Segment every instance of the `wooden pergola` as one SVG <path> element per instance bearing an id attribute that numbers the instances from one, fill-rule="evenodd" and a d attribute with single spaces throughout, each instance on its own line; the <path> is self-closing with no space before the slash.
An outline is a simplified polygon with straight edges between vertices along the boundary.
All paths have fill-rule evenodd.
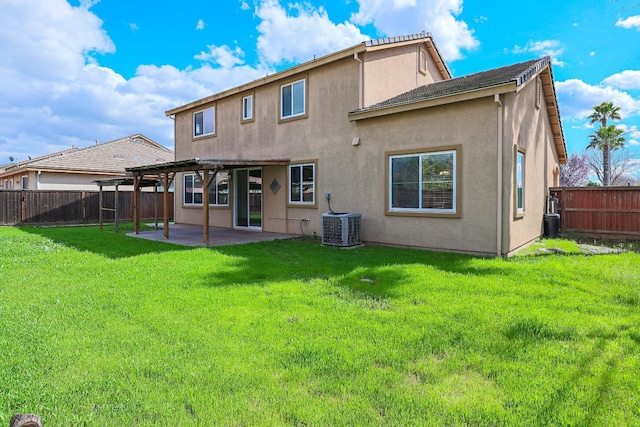
<path id="1" fill-rule="evenodd" d="M 244 159 L 210 159 L 195 158 L 191 159 L 127 168 L 126 170 L 133 180 L 133 204 L 134 232 L 138 235 L 140 222 L 139 207 L 139 194 L 145 180 L 145 176 L 159 177 L 164 191 L 163 202 L 164 237 L 169 240 L 169 210 L 168 206 L 169 196 L 169 188 L 177 173 L 188 172 L 194 172 L 203 185 L 203 243 L 209 246 L 209 188 L 219 171 L 262 166 L 285 166 L 290 164 L 290 159 L 272 159 L 266 160 Z"/>
<path id="2" fill-rule="evenodd" d="M 119 218 L 118 196 L 119 192 L 119 187 L 123 185 L 128 186 L 134 186 L 134 179 L 131 177 L 118 177 L 116 178 L 105 179 L 93 181 L 99 186 L 99 219 L 100 231 L 103 227 L 104 212 L 109 211 L 114 212 L 115 231 L 118 232 Z M 105 207 L 103 200 L 103 187 L 115 187 L 115 192 L 114 207 Z M 159 179 L 154 179 L 148 178 L 140 181 L 139 188 L 148 187 L 154 187 L 154 193 L 157 193 L 157 187 L 162 184 Z M 154 213 L 156 228 L 157 230 L 157 202 L 154 196 Z"/>

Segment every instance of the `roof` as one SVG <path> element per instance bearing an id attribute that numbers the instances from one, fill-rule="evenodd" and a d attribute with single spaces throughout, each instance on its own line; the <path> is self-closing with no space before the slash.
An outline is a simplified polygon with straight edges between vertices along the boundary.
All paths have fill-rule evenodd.
<path id="1" fill-rule="evenodd" d="M 425 85 L 376 104 L 355 111 L 349 114 L 354 114 L 383 109 L 400 105 L 414 103 L 490 87 L 502 85 L 513 82 L 518 86 L 525 82 L 534 74 L 534 70 L 539 70 L 545 65 L 549 65 L 549 57 L 536 59 L 504 67 L 476 73 L 461 77 L 440 81 Z"/>
<path id="2" fill-rule="evenodd" d="M 353 46 L 312 60 L 299 65 L 264 77 L 247 83 L 180 106 L 165 112 L 168 117 L 181 112 L 207 104 L 229 96 L 245 92 L 260 86 L 290 77 L 297 74 L 305 72 L 311 69 L 343 59 L 352 57 L 357 54 L 372 50 L 384 49 L 404 45 L 422 43 L 426 43 L 429 52 L 444 78 L 450 78 L 451 74 L 445 64 L 443 59 L 434 42 L 430 33 L 423 32 L 415 34 L 369 40 Z"/>
<path id="3" fill-rule="evenodd" d="M 461 77 L 444 80 L 421 86 L 417 88 L 376 104 L 349 113 L 350 120 L 360 120 L 406 111 L 496 94 L 516 91 L 523 85 L 534 77 L 540 75 L 556 149 L 561 163 L 566 163 L 567 152 L 553 79 L 550 56 L 476 73 Z"/>
<path id="4" fill-rule="evenodd" d="M 153 163 L 170 161 L 174 158 L 173 151 L 159 144 L 140 134 L 136 134 L 104 143 L 100 143 L 84 148 L 74 148 L 51 155 L 44 156 L 18 163 L 16 168 L 9 169 L 7 172 L 15 173 L 14 170 L 39 170 L 80 173 L 124 174 L 125 168 Z"/>
<path id="5" fill-rule="evenodd" d="M 22 161 L 14 162 L 0 166 L 0 173 L 4 172 L 11 169 L 18 169 L 23 167 L 34 162 L 40 161 L 67 154 L 71 152 L 78 151 L 80 148 L 73 146 L 71 148 L 37 157 Z"/>

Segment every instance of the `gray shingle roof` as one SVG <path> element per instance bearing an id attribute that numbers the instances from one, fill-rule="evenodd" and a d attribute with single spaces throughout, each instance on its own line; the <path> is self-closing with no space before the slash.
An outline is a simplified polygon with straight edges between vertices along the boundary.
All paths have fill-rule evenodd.
<path id="1" fill-rule="evenodd" d="M 76 171 L 91 171 L 125 173 L 125 168 L 169 161 L 173 160 L 174 156 L 172 151 L 141 135 L 137 134 L 65 153 L 60 156 L 31 162 L 24 167 Z"/>
<path id="2" fill-rule="evenodd" d="M 415 103 L 428 100 L 472 91 L 497 86 L 514 81 L 518 87 L 550 63 L 550 57 L 545 57 L 503 67 L 476 73 L 461 77 L 444 80 L 422 86 L 374 105 L 351 112 L 350 114 L 360 113 L 384 109 L 401 105 Z"/>

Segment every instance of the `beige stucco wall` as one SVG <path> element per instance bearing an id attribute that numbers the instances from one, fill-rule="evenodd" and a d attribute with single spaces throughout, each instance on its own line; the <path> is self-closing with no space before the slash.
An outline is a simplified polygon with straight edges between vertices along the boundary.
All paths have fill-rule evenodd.
<path id="1" fill-rule="evenodd" d="M 25 170 L 16 174 L 0 177 L 0 185 L 4 179 L 14 179 L 14 189 L 21 189 L 21 182 L 22 176 L 28 175 L 28 190 L 64 190 L 87 191 L 97 191 L 98 187 L 94 181 L 113 177 L 113 175 L 82 173 L 71 173 L 42 171 L 38 174 L 36 170 Z M 125 188 L 124 186 L 119 188 L 123 190 L 131 190 L 132 187 Z"/>
<path id="2" fill-rule="evenodd" d="M 357 164 L 357 181 L 348 194 L 343 194 L 336 181 L 335 203 L 342 210 L 363 212 L 363 237 L 366 241 L 487 254 L 494 253 L 496 246 L 496 198 L 497 108 L 490 98 L 426 109 L 358 122 L 362 143 L 341 157 L 340 168 L 348 169 L 350 164 Z M 461 169 L 459 218 L 396 216 L 385 215 L 385 194 L 388 190 L 388 178 L 385 174 L 386 151 L 407 150 L 419 151 L 459 144 L 461 150 L 458 165 Z"/>
<path id="3" fill-rule="evenodd" d="M 428 53 L 427 74 L 420 73 L 418 63 L 420 44 L 413 44 L 394 49 L 385 49 L 366 52 L 362 57 L 364 64 L 364 106 L 370 106 L 415 88 L 441 79 L 437 66 Z"/>
<path id="4" fill-rule="evenodd" d="M 355 125 L 348 121 L 348 113 L 358 108 L 358 63 L 352 57 L 305 74 L 258 88 L 254 91 L 254 121 L 241 124 L 241 101 L 246 92 L 217 101 L 216 106 L 216 136 L 197 139 L 192 138 L 192 114 L 210 105 L 177 114 L 175 118 L 176 134 L 176 160 L 195 158 L 274 159 L 283 157 L 294 161 L 325 159 L 317 165 L 317 181 L 316 196 L 320 205 L 324 194 L 322 177 L 335 173 L 333 156 L 337 146 L 351 147 L 352 138 L 356 136 Z M 310 218 L 303 231 L 320 233 L 320 209 L 316 207 L 286 207 L 287 193 L 287 167 L 271 167 L 263 169 L 263 231 L 300 233 L 300 218 Z M 308 113 L 305 118 L 279 123 L 278 99 L 281 84 L 297 80 L 302 77 L 307 78 L 308 102 Z M 182 197 L 176 197 L 176 222 L 202 223 L 201 209 L 193 208 L 182 209 Z M 221 213 L 212 208 L 211 225 L 233 226 L 233 205 Z M 268 187 L 275 177 L 282 187 L 275 196 Z M 182 179 L 180 174 L 176 180 L 176 194 L 182 195 Z"/>
<path id="5" fill-rule="evenodd" d="M 263 231 L 322 235 L 322 213 L 329 210 L 324 194 L 331 193 L 331 207 L 336 211 L 361 213 L 363 240 L 373 242 L 466 252 L 494 256 L 498 249 L 498 130 L 499 108 L 492 96 L 364 120 L 349 122 L 348 113 L 358 108 L 360 64 L 352 58 L 347 58 L 303 74 L 253 89 L 255 121 L 241 123 L 241 99 L 248 93 L 239 93 L 207 105 L 175 114 L 176 160 L 196 158 L 249 159 L 268 159 L 287 158 L 293 162 L 312 161 L 316 163 L 316 205 L 309 207 L 287 207 L 287 167 L 263 167 Z M 545 107 L 535 110 L 535 84 L 529 84 L 518 93 L 502 95 L 504 128 L 503 163 L 502 252 L 506 253 L 540 236 L 546 189 L 552 178 L 553 166 L 545 167 L 545 161 L 556 162 Z M 385 173 L 386 152 L 405 150 L 420 151 L 453 146 L 460 147 L 459 217 L 392 216 L 385 213 L 385 195 L 388 190 L 388 178 Z M 303 118 L 279 123 L 278 99 L 281 84 L 303 78 L 307 79 L 307 115 Z M 387 52 L 377 58 L 367 57 L 367 80 L 394 67 L 417 70 L 416 45 L 400 49 L 395 59 Z M 516 143 L 526 150 L 525 216 L 514 219 L 513 148 Z M 216 136 L 192 139 L 193 113 L 212 105 L 216 105 Z M 197 207 L 182 208 L 182 176 L 176 178 L 176 222 L 202 224 L 202 209 Z M 210 208 L 210 224 L 218 226 L 233 227 L 233 196 L 229 208 Z M 409 88 L 401 87 L 390 81 L 380 86 L 379 93 L 389 92 L 384 99 L 415 87 L 415 77 Z M 274 178 L 283 187 L 274 195 L 269 187 Z M 353 138 L 359 138 L 359 145 L 352 145 Z M 307 219 L 300 230 L 301 218 Z"/>
<path id="6" fill-rule="evenodd" d="M 505 231 L 503 241 L 505 252 L 513 251 L 529 243 L 541 235 L 543 231 L 543 216 L 546 211 L 546 198 L 548 188 L 554 185 L 554 169 L 559 166 L 544 98 L 541 99 L 540 108 L 536 108 L 536 78 L 532 78 L 518 93 L 505 95 L 504 110 L 505 126 L 503 159 L 505 166 L 505 184 L 504 191 L 505 205 L 503 220 Z M 524 214 L 516 215 L 515 170 L 515 154 L 518 149 L 524 150 L 525 169 L 524 176 Z"/>

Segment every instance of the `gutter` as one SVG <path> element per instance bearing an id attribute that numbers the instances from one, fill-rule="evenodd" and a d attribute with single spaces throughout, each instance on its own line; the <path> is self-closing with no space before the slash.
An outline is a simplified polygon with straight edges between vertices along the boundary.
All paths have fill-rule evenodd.
<path id="1" fill-rule="evenodd" d="M 359 62 L 359 98 L 358 109 L 360 109 L 364 108 L 364 101 L 363 97 L 364 93 L 363 82 L 363 76 L 364 72 L 363 65 L 363 61 L 359 58 L 358 53 L 359 52 L 355 52 L 353 56 L 354 60 L 355 60 Z"/>
<path id="2" fill-rule="evenodd" d="M 497 216 L 496 223 L 497 227 L 496 240 L 496 257 L 502 257 L 502 217 L 503 197 L 502 193 L 503 171 L 503 106 L 501 102 L 499 93 L 494 95 L 494 100 L 498 108 L 497 111 L 497 157 L 498 162 L 497 167 Z"/>

